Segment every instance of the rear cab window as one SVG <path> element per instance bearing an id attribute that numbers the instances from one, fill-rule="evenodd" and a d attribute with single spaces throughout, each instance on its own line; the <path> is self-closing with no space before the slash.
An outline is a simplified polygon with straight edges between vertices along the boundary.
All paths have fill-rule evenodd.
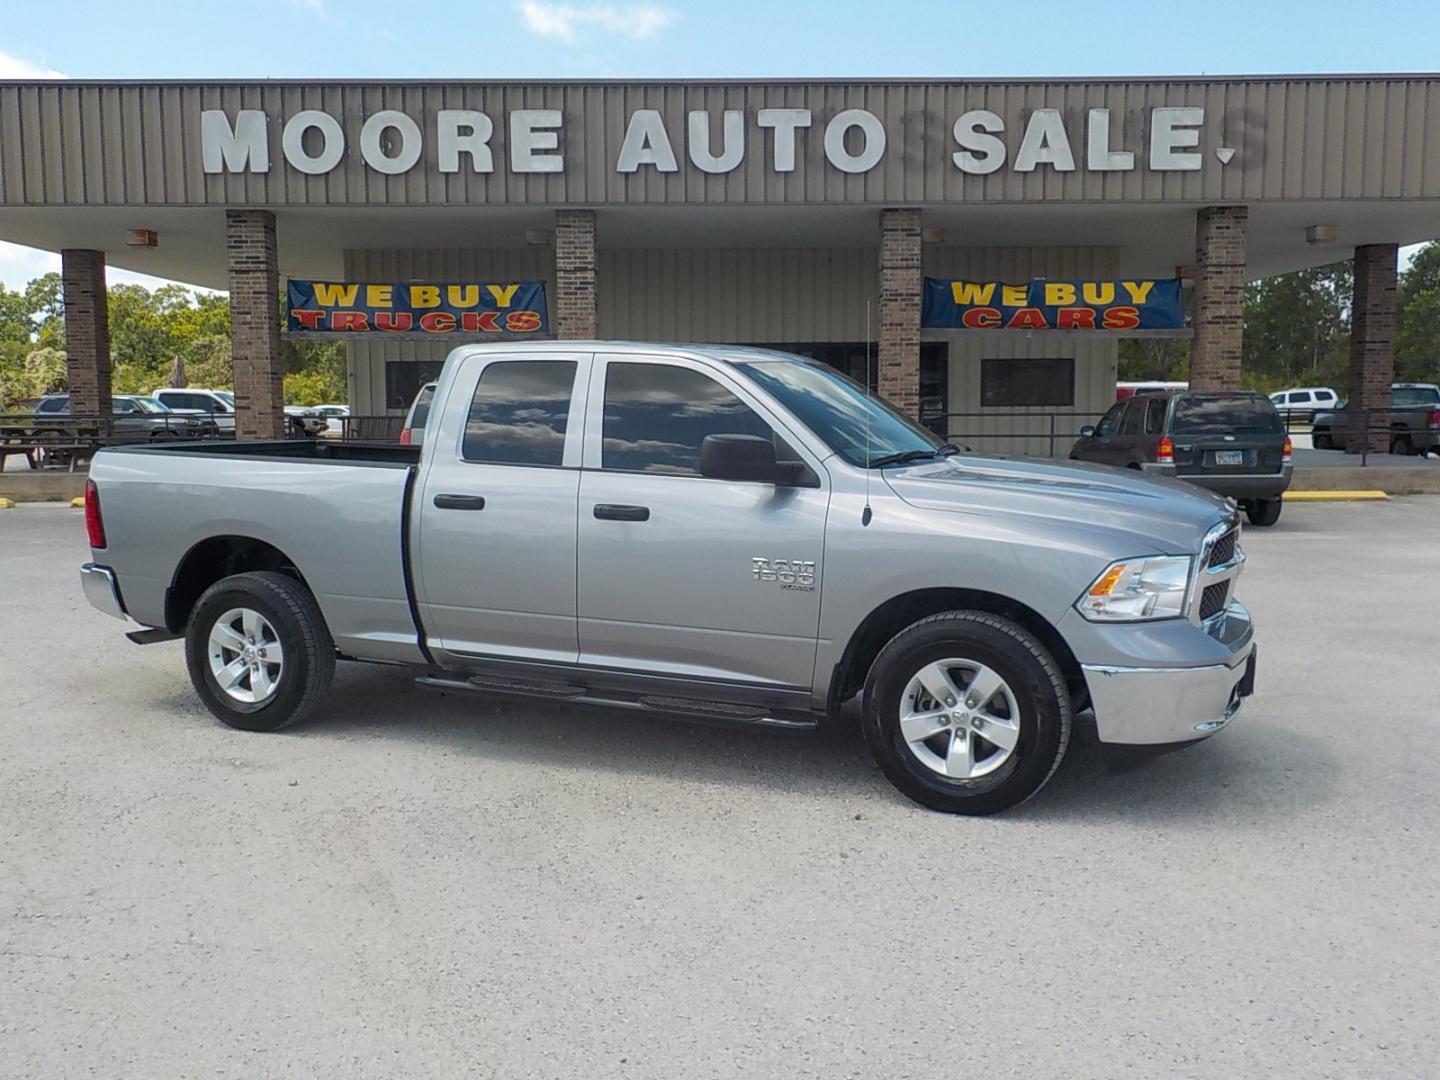
<path id="1" fill-rule="evenodd" d="M 1178 435 L 1262 434 L 1282 434 L 1284 429 L 1280 417 L 1268 399 L 1260 396 L 1236 396 L 1203 397 L 1181 396 L 1176 399 L 1171 428 L 1172 433 Z"/>
<path id="2" fill-rule="evenodd" d="M 492 362 L 484 368 L 471 401 L 462 440 L 462 458 L 468 462 L 528 466 L 561 467 L 577 366 L 574 360 L 506 360 Z"/>
<path id="3" fill-rule="evenodd" d="M 1392 390 L 1392 407 L 1399 407 L 1435 404 L 1440 401 L 1440 392 L 1433 387 L 1421 386 L 1412 387 L 1397 387 Z"/>
<path id="4" fill-rule="evenodd" d="M 412 408 L 412 413 L 407 427 L 422 429 L 426 427 L 429 412 L 436 388 L 436 384 L 429 384 L 422 388 Z"/>

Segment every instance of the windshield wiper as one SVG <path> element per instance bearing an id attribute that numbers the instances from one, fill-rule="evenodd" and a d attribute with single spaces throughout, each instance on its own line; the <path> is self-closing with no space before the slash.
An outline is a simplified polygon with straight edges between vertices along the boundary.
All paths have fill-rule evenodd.
<path id="1" fill-rule="evenodd" d="M 867 468 L 880 468 L 933 458 L 939 456 L 946 456 L 950 453 L 959 452 L 959 448 L 948 444 L 944 446 L 931 449 L 915 449 L 897 452 L 871 459 L 867 464 Z"/>

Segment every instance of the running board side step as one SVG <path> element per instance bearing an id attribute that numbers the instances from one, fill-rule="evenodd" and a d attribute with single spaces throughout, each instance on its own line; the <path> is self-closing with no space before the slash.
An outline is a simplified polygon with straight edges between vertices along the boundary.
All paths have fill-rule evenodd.
<path id="1" fill-rule="evenodd" d="M 795 730 L 814 730 L 818 725 L 815 715 L 784 709 L 765 709 L 752 705 L 642 692 L 627 692 L 611 687 L 599 689 L 561 680 L 555 681 L 487 676 L 429 674 L 416 677 L 416 686 L 443 692 L 490 693 L 650 712 L 699 719 L 741 723 Z"/>

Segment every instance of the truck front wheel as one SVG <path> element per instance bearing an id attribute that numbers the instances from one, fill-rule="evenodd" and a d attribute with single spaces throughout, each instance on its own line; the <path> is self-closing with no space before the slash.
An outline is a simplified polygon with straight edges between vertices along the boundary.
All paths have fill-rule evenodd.
<path id="1" fill-rule="evenodd" d="M 314 598 L 303 583 L 280 572 L 264 571 L 230 575 L 209 588 L 198 600 L 186 633 L 187 666 L 196 691 L 212 713 L 229 726 L 243 730 L 274 732 L 300 719 L 316 705 L 332 681 L 335 662 L 334 645 Z"/>
<path id="2" fill-rule="evenodd" d="M 1035 794 L 1057 769 L 1068 743 L 1073 709 L 1059 665 L 1032 633 L 1007 619 L 982 611 L 954 611 L 931 616 L 908 627 L 889 642 L 873 663 L 865 689 L 864 724 L 867 742 L 882 771 L 906 795 L 925 806 L 950 813 L 981 815 L 1009 809 Z"/>

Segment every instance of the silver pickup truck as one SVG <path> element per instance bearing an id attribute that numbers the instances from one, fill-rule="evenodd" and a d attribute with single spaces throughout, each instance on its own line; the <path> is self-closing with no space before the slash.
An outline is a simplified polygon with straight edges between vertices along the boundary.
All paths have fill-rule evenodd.
<path id="1" fill-rule="evenodd" d="M 1255 684 L 1251 618 L 1233 594 L 1244 560 L 1233 506 L 1192 486 L 1097 466 L 985 457 L 958 452 L 826 366 L 782 353 L 732 347 L 560 342 L 457 347 L 439 378 L 423 447 L 247 441 L 102 451 L 93 463 L 85 510 L 93 561 L 81 569 L 85 593 L 98 609 L 139 624 L 134 641 L 183 637 L 196 693 L 229 726 L 272 732 L 320 706 L 338 658 L 413 666 L 421 685 L 451 691 L 519 694 L 739 722 L 810 727 L 832 720 L 859 694 L 865 736 L 881 769 L 906 795 L 937 810 L 981 814 L 1013 806 L 1036 792 L 1060 764 L 1076 714 L 1090 708 L 1105 743 L 1172 744 L 1202 739 L 1226 725 Z"/>

